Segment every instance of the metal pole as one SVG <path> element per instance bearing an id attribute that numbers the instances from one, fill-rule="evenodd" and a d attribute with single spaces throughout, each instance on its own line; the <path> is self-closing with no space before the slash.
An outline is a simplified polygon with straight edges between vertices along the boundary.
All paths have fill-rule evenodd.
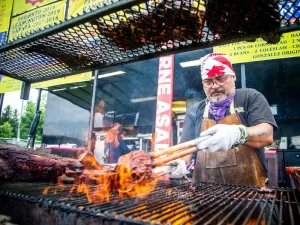
<path id="1" fill-rule="evenodd" d="M 22 100 L 21 107 L 20 117 L 18 127 L 17 136 L 17 140 L 19 143 L 20 139 L 20 132 L 22 119 L 23 111 L 24 105 L 23 107 L 24 103 L 24 100 Z"/>
<path id="2" fill-rule="evenodd" d="M 35 113 L 36 115 L 39 110 L 40 108 L 40 103 L 41 99 L 42 89 L 38 89 L 38 94 L 37 98 L 36 109 Z M 32 148 L 34 148 L 35 140 L 36 136 L 36 132 L 35 132 L 32 138 L 31 147 Z"/>
<path id="3" fill-rule="evenodd" d="M 246 88 L 246 79 L 245 68 L 245 64 L 241 64 L 241 86 L 242 88 Z"/>
<path id="4" fill-rule="evenodd" d="M 0 96 L 0 116 L 1 118 L 3 104 L 4 98 L 4 93 L 1 93 Z"/>
<path id="5" fill-rule="evenodd" d="M 141 149 L 142 151 L 143 147 L 143 138 L 141 136 L 139 139 L 139 149 Z M 146 151 L 147 153 L 147 150 Z"/>
<path id="6" fill-rule="evenodd" d="M 97 70 L 96 70 L 92 72 L 92 76 L 94 77 L 93 88 L 92 98 L 90 114 L 89 128 L 88 133 L 88 149 L 86 150 L 92 151 L 92 140 L 93 134 L 94 116 L 95 99 L 97 88 L 97 84 L 99 71 Z"/>

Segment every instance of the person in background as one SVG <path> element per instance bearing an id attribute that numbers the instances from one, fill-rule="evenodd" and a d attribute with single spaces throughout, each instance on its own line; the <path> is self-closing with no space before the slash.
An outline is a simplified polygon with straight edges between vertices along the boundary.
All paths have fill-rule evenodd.
<path id="1" fill-rule="evenodd" d="M 104 126 L 103 124 L 105 111 L 104 112 L 104 107 L 105 103 L 104 100 L 100 100 L 96 106 L 95 106 L 94 123 L 94 128 L 100 128 Z"/>
<path id="2" fill-rule="evenodd" d="M 236 77 L 233 67 L 227 55 L 218 53 L 210 53 L 200 59 L 201 77 L 204 90 L 207 98 L 189 108 L 186 114 L 181 138 L 181 142 L 185 142 L 197 138 L 196 145 L 198 149 L 196 159 L 195 169 L 193 175 L 193 181 L 200 182 L 211 182 L 232 184 L 264 186 L 267 179 L 267 173 L 264 152 L 264 147 L 273 143 L 273 132 L 277 127 L 276 123 L 266 99 L 260 92 L 250 88 L 236 89 L 235 85 Z M 183 158 L 186 162 L 190 162 L 192 155 Z M 200 142 L 199 136 L 203 138 Z"/>
<path id="3" fill-rule="evenodd" d="M 117 163 L 119 158 L 120 157 L 125 154 L 128 154 L 130 151 L 125 142 L 121 136 L 122 131 L 122 127 L 120 123 L 115 123 L 113 127 L 108 132 L 107 136 L 105 140 L 104 155 L 105 153 L 105 163 L 110 163 L 108 164 Z"/>

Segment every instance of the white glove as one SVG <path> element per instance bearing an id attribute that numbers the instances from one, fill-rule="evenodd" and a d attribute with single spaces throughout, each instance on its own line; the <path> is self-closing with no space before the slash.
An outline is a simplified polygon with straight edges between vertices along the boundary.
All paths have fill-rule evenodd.
<path id="1" fill-rule="evenodd" d="M 176 169 L 172 172 L 169 174 L 169 178 L 181 178 L 185 175 L 189 173 L 189 172 L 186 168 L 186 166 L 185 161 L 181 159 L 179 159 L 172 161 L 171 164 L 176 166 Z"/>
<path id="2" fill-rule="evenodd" d="M 210 152 L 214 152 L 220 150 L 226 151 L 230 149 L 235 145 L 241 143 L 241 134 L 239 129 L 240 125 L 232 125 L 218 124 L 208 129 L 200 134 L 200 137 L 205 137 L 209 135 L 213 135 L 210 137 L 203 141 L 198 143 L 197 146 L 198 149 Z"/>

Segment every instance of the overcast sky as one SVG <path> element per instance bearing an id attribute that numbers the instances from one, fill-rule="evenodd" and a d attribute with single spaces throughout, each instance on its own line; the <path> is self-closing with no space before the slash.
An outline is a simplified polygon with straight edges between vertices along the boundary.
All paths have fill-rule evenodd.
<path id="1" fill-rule="evenodd" d="M 2 110 L 3 112 L 3 110 L 7 105 L 11 105 L 13 109 L 18 109 L 19 114 L 21 111 L 22 101 L 20 98 L 20 91 L 16 91 L 18 92 L 11 92 L 5 93 L 4 98 Z M 36 103 L 37 98 L 38 94 L 38 90 L 36 89 L 31 89 L 30 91 L 30 95 L 29 99 Z M 28 102 L 24 100 L 24 107 L 26 106 L 26 102 Z M 42 95 L 44 93 L 43 91 Z"/>

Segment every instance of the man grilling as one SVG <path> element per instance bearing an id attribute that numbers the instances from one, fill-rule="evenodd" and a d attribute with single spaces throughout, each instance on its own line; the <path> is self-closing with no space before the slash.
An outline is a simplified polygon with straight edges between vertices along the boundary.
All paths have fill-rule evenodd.
<path id="1" fill-rule="evenodd" d="M 267 179 L 264 152 L 264 147 L 273 143 L 273 131 L 277 126 L 267 101 L 263 95 L 254 89 L 235 89 L 236 76 L 231 63 L 227 55 L 216 53 L 211 53 L 200 59 L 200 64 L 202 83 L 207 98 L 203 101 L 192 106 L 186 113 L 182 135 L 181 142 L 185 142 L 196 138 L 200 136 L 209 136 L 204 141 L 197 143 L 198 150 L 196 157 L 196 162 L 193 179 L 195 181 L 264 186 Z M 192 155 L 184 157 L 185 162 L 191 161 Z M 182 177 L 186 171 L 183 170 Z"/>
<path id="2" fill-rule="evenodd" d="M 105 157 L 104 159 L 105 163 L 113 164 L 118 162 L 118 159 L 123 155 L 130 153 L 130 151 L 128 147 L 123 139 L 121 135 L 122 131 L 122 127 L 120 123 L 115 123 L 113 127 L 109 130 L 105 140 L 105 144 L 104 151 Z"/>

